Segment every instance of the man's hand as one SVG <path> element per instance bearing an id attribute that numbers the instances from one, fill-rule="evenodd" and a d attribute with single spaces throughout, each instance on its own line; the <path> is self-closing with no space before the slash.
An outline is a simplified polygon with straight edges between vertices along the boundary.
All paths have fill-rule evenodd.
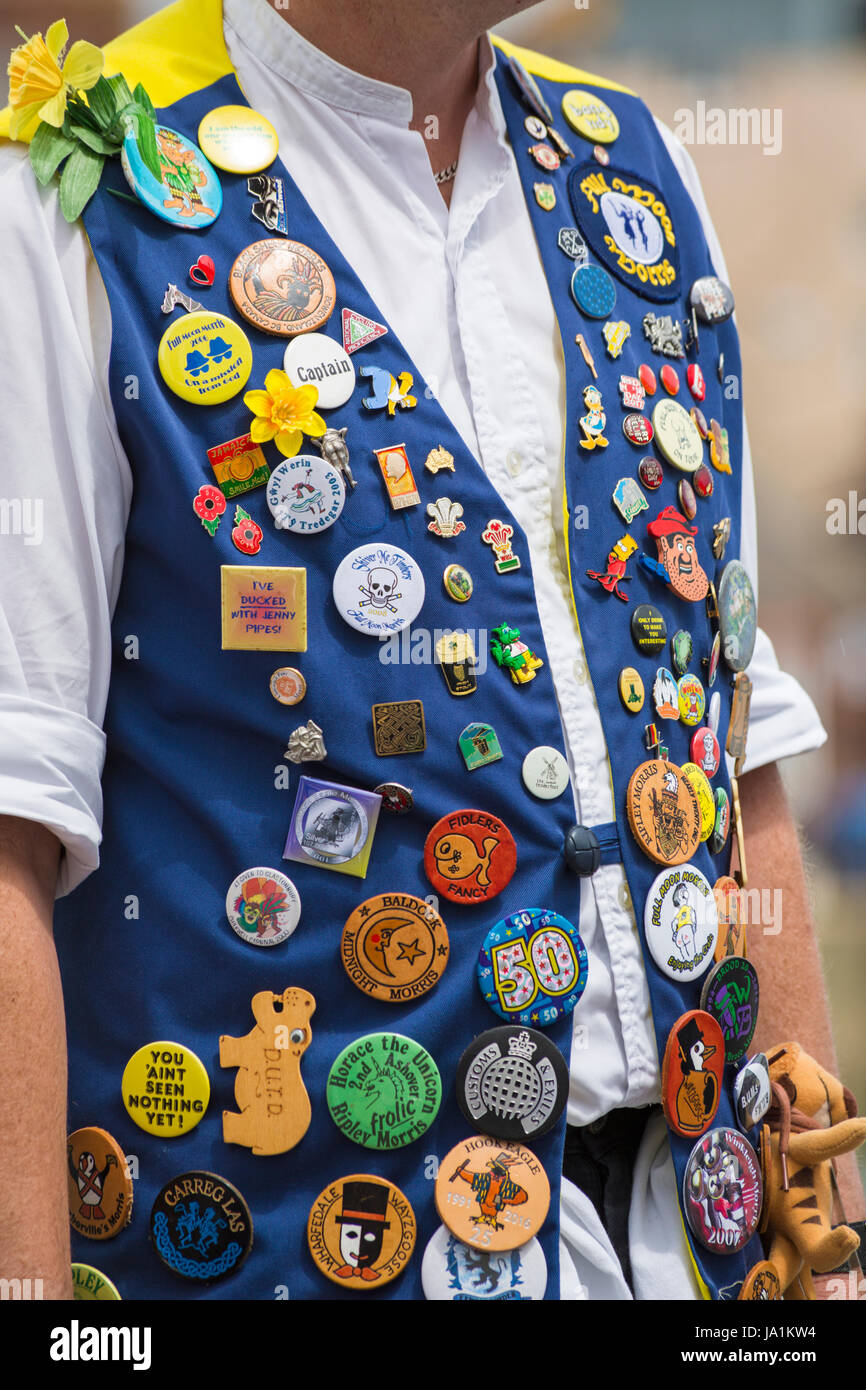
<path id="1" fill-rule="evenodd" d="M 761 990 L 758 1025 L 752 1051 L 769 1051 L 772 1046 L 795 1040 L 835 1077 L 839 1075 L 818 947 L 797 830 L 791 815 L 776 764 L 740 776 L 739 789 L 744 830 L 750 904 L 764 903 L 769 907 L 774 919 L 761 921 L 762 912 L 751 910 L 747 927 L 747 950 L 758 971 Z M 848 1222 L 866 1217 L 866 1202 L 853 1153 L 837 1160 L 837 1177 Z M 781 922 L 775 920 L 777 906 L 781 905 Z"/>
<path id="2" fill-rule="evenodd" d="M 5 1175 L 0 1190 L 0 1278 L 40 1280 L 45 1299 L 66 1299 L 72 1297 L 66 1157 L 66 1044 L 62 993 L 52 931 L 53 903 L 61 847 L 52 833 L 36 823 L 0 816 L 0 1171 Z"/>

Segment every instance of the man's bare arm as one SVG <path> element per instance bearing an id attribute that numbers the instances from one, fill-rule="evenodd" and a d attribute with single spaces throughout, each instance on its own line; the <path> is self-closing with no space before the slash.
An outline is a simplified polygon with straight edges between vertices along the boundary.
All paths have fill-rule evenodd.
<path id="1" fill-rule="evenodd" d="M 758 970 L 761 988 L 760 1007 L 754 1050 L 767 1050 L 773 1045 L 795 1040 L 833 1075 L 839 1074 L 814 925 L 798 836 L 776 764 L 743 774 L 738 783 L 744 828 L 749 890 L 766 890 L 768 904 L 774 903 L 773 890 L 781 890 L 782 928 L 776 933 L 777 923 L 753 921 L 748 928 L 747 951 Z M 866 1217 L 866 1204 L 854 1154 L 837 1159 L 837 1176 L 848 1221 Z"/>
<path id="2" fill-rule="evenodd" d="M 60 850 L 56 836 L 36 823 L 6 816 L 0 817 L 0 1171 L 7 1175 L 0 1189 L 0 1278 L 41 1280 L 44 1298 L 72 1298 L 65 1148 L 67 1063 L 63 1002 L 52 928 L 53 905 Z"/>

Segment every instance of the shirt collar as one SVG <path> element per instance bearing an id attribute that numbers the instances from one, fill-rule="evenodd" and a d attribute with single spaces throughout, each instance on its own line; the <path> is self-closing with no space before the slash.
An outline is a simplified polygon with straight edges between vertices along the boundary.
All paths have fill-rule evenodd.
<path id="1" fill-rule="evenodd" d="M 265 0 L 223 0 L 223 22 L 266 65 L 300 91 L 338 109 L 407 127 L 413 115 L 412 95 L 406 90 L 353 72 L 310 44 Z M 478 89 L 474 109 L 500 136 L 505 128 L 493 77 L 496 56 L 486 34 L 482 40 Z"/>

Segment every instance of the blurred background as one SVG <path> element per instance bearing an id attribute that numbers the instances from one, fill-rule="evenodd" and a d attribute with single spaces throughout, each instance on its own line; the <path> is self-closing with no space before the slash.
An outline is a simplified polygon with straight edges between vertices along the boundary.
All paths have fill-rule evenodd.
<path id="1" fill-rule="evenodd" d="M 830 736 L 823 750 L 787 762 L 782 769 L 797 816 L 804 828 L 842 1076 L 866 1109 L 866 1049 L 863 1045 L 863 997 L 866 980 L 866 414 L 866 336 L 860 319 L 866 309 L 866 141 L 862 140 L 866 89 L 866 0 L 597 0 L 547 0 L 498 28 L 511 40 L 631 86 L 672 129 L 681 110 L 753 108 L 774 113 L 782 148 L 773 156 L 761 144 L 689 143 L 724 250 L 734 291 L 744 358 L 745 400 L 755 464 L 759 527 L 761 624 L 773 639 L 782 666 L 796 675 L 814 699 Z M 101 43 L 162 6 L 152 0 L 0 0 L 0 47 L 5 53 L 16 43 L 15 22 L 31 34 L 64 14 L 72 36 Z M 830 499 L 844 503 L 845 535 L 827 531 Z M 862 535 L 857 532 L 859 499 L 863 499 Z"/>

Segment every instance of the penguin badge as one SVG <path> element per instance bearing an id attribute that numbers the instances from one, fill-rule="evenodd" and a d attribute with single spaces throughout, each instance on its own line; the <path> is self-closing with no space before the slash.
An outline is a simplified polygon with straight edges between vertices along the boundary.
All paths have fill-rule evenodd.
<path id="1" fill-rule="evenodd" d="M 685 1136 L 702 1134 L 713 1121 L 719 1104 L 725 1061 L 724 1041 L 719 1025 L 712 1016 L 699 1010 L 693 1010 L 678 1019 L 669 1035 L 663 1061 L 662 1086 L 663 1108 L 668 1125 L 678 1134 Z"/>
<path id="2" fill-rule="evenodd" d="M 105 1240 L 117 1234 L 131 1219 L 133 1192 L 126 1158 L 116 1141 L 106 1131 L 93 1127 L 76 1130 L 67 1137 L 68 1188 L 70 1221 L 75 1231 L 92 1239 Z"/>

